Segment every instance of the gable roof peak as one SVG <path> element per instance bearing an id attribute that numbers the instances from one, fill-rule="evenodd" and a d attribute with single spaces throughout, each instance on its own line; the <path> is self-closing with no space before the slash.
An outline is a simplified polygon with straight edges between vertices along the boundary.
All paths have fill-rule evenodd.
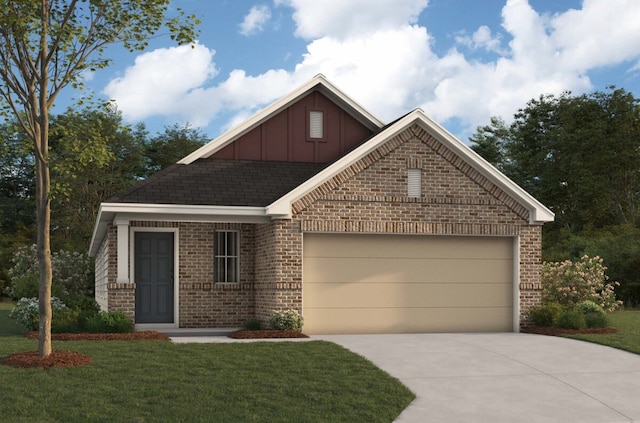
<path id="1" fill-rule="evenodd" d="M 377 132 L 385 124 L 328 80 L 323 74 L 319 73 L 304 84 L 267 106 L 239 125 L 227 131 L 179 161 L 178 164 L 189 164 L 201 158 L 207 158 L 236 140 L 240 137 L 263 123 L 283 110 L 287 108 L 314 90 L 318 90 L 373 132 Z"/>

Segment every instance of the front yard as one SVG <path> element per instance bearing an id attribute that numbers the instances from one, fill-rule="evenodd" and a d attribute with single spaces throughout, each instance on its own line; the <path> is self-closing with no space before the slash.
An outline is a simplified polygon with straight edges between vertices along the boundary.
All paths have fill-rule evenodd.
<path id="1" fill-rule="evenodd" d="M 625 310 L 609 314 L 610 326 L 614 327 L 619 331 L 614 334 L 593 334 L 567 335 L 567 337 L 583 340 L 609 346 L 639 354 L 640 354 L 640 311 L 636 310 Z"/>
<path id="2" fill-rule="evenodd" d="M 363 358 L 331 343 L 321 341 L 236 344 L 175 344 L 165 341 L 106 341 L 54 342 L 53 349 L 68 349 L 94 357 L 91 364 L 74 368 L 22 369 L 0 366 L 2 385 L 1 417 L 3 422 L 22 421 L 124 421 L 133 422 L 172 421 L 279 422 L 344 421 L 391 422 L 415 397 L 407 388 Z M 0 304 L 0 358 L 15 352 L 36 349 L 37 342 L 23 338 L 20 330 L 7 316 L 11 304 Z"/>

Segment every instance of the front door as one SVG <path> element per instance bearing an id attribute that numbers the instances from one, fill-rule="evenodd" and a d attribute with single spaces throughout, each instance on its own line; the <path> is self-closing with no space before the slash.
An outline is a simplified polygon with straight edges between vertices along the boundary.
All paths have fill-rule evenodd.
<path id="1" fill-rule="evenodd" d="M 174 323 L 174 232 L 135 232 L 135 278 L 136 288 L 135 309 L 136 323 Z"/>

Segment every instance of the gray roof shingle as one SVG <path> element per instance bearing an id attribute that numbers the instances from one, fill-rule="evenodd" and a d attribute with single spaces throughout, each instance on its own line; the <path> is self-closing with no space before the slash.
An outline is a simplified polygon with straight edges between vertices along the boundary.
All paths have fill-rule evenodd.
<path id="1" fill-rule="evenodd" d="M 250 206 L 263 207 L 270 204 L 310 178 L 326 166 L 326 163 L 289 162 L 216 159 L 200 159 L 188 165 L 175 164 L 153 175 L 127 190 L 117 194 L 106 201 L 108 203 L 132 203 L 155 204 L 232 206 Z"/>

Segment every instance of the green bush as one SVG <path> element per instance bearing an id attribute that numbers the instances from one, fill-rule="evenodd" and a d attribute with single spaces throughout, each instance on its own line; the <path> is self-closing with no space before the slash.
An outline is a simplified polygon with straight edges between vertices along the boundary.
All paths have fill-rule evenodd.
<path id="1" fill-rule="evenodd" d="M 250 319 L 245 323 L 244 328 L 247 330 L 255 331 L 263 329 L 262 328 L 262 324 L 260 320 L 256 319 Z"/>
<path id="2" fill-rule="evenodd" d="M 609 326 L 609 321 L 607 316 L 604 310 L 602 313 L 594 312 L 586 313 L 584 316 L 587 329 L 588 328 L 603 328 Z"/>
<path id="3" fill-rule="evenodd" d="M 51 333 L 77 333 L 80 327 L 78 319 L 80 311 L 76 309 L 64 308 L 65 309 L 57 310 L 53 311 L 52 320 Z"/>
<path id="4" fill-rule="evenodd" d="M 578 308 L 568 308 L 561 312 L 556 320 L 555 325 L 556 326 L 563 329 L 584 329 L 586 326 L 585 316 L 583 314 Z"/>
<path id="5" fill-rule="evenodd" d="M 584 314 L 593 313 L 604 313 L 604 309 L 596 303 L 592 301 L 588 300 L 582 302 L 577 305 L 578 309 Z"/>
<path id="6" fill-rule="evenodd" d="M 562 306 L 557 303 L 549 303 L 538 306 L 532 307 L 529 311 L 529 317 L 534 326 L 543 327 L 549 327 L 553 326 L 556 320 L 562 311 Z"/>
<path id="7" fill-rule="evenodd" d="M 53 278 L 52 283 L 52 296 L 58 297 L 70 308 L 78 308 L 82 310 L 86 307 L 91 307 L 94 295 L 94 267 L 91 258 L 86 254 L 61 250 L 51 254 Z M 25 297 L 37 297 L 39 290 L 39 264 L 35 245 L 19 248 L 14 254 L 12 258 L 13 265 L 8 272 L 10 278 L 8 286 L 5 290 L 6 295 L 14 299 Z"/>
<path id="8" fill-rule="evenodd" d="M 90 333 L 124 333 L 133 332 L 135 328 L 134 322 L 120 310 L 112 312 L 103 311 L 85 318 L 85 319 L 82 325 L 83 330 Z"/>
<path id="9" fill-rule="evenodd" d="M 296 311 L 291 309 L 281 311 L 274 311 L 270 319 L 270 325 L 273 329 L 280 330 L 291 330 L 301 332 L 304 321 L 303 317 Z"/>
<path id="10" fill-rule="evenodd" d="M 33 297 L 31 298 L 21 298 L 10 312 L 9 317 L 13 319 L 18 323 L 24 326 L 28 331 L 37 331 L 39 324 L 39 305 L 38 298 Z M 52 312 L 55 313 L 67 309 L 64 303 L 56 297 L 51 297 L 51 302 Z"/>

